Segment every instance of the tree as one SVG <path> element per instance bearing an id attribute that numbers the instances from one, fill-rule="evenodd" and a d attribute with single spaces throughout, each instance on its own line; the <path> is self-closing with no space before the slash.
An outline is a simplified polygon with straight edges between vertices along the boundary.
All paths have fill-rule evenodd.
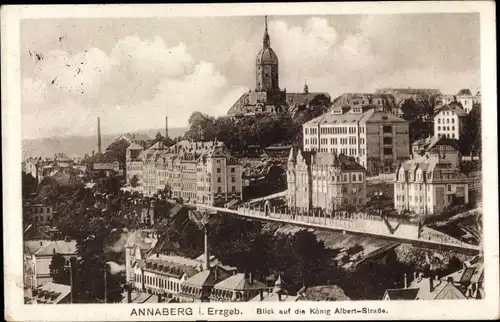
<path id="1" fill-rule="evenodd" d="M 460 137 L 459 144 L 461 153 L 466 155 L 470 154 L 481 155 L 482 148 L 481 127 L 481 104 L 474 104 L 473 107 L 469 113 L 465 118 L 464 127 L 464 132 Z"/>
<path id="2" fill-rule="evenodd" d="M 130 183 L 132 187 L 137 187 L 139 184 L 139 180 L 137 176 L 138 175 L 134 175 L 131 179 Z"/>
<path id="3" fill-rule="evenodd" d="M 52 256 L 52 259 L 50 265 L 49 264 L 50 275 L 52 278 L 54 283 L 69 285 L 70 284 L 70 280 L 69 273 L 65 265 L 66 260 L 65 259 L 61 254 L 57 253 Z"/>
<path id="4" fill-rule="evenodd" d="M 126 151 L 130 144 L 129 142 L 123 139 L 121 140 L 112 142 L 106 149 L 104 156 L 106 156 L 103 158 L 107 161 L 105 162 L 110 162 L 119 161 L 121 165 L 125 164 L 126 160 Z"/>
<path id="5" fill-rule="evenodd" d="M 32 175 L 28 174 L 23 171 L 22 174 L 22 194 L 23 198 L 27 198 L 31 194 L 36 192 L 37 190 L 37 182 L 36 180 Z"/>
<path id="6" fill-rule="evenodd" d="M 460 96 L 471 96 L 472 94 L 470 90 L 471 89 L 461 89 L 458 93 L 457 95 Z"/>

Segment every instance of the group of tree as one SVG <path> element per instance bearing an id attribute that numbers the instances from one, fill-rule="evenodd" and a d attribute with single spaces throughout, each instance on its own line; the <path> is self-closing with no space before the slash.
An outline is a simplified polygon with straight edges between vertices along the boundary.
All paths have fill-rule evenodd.
<path id="1" fill-rule="evenodd" d="M 32 194 L 37 192 L 38 185 L 37 182 L 36 178 L 35 178 L 30 174 L 26 173 L 22 170 L 22 195 L 23 199 L 28 197 Z"/>

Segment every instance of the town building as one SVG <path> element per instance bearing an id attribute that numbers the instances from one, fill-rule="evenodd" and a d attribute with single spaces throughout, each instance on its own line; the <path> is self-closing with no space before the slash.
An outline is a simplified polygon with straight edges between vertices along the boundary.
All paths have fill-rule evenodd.
<path id="1" fill-rule="evenodd" d="M 143 163 L 141 158 L 141 154 L 144 149 L 144 147 L 140 145 L 135 143 L 131 143 L 127 148 L 126 153 L 126 183 L 131 184 L 135 179 L 138 186 L 142 183 Z"/>
<path id="2" fill-rule="evenodd" d="M 336 106 L 329 112 L 303 124 L 303 144 L 304 150 L 342 154 L 353 157 L 366 169 L 369 175 L 377 175 L 381 173 L 393 173 L 399 163 L 409 159 L 410 155 L 409 128 L 408 122 L 391 114 L 379 110 L 374 106 L 347 105 L 345 106 Z"/>
<path id="3" fill-rule="evenodd" d="M 35 204 L 26 206 L 26 215 L 30 222 L 38 226 L 53 225 L 54 223 L 54 211 L 52 206 L 41 204 Z"/>
<path id="4" fill-rule="evenodd" d="M 228 202 L 232 200 L 238 200 L 242 198 L 242 167 L 235 158 L 231 156 L 225 145 L 221 142 L 192 142 L 184 140 L 168 148 L 164 147 L 162 143 L 158 142 L 140 154 L 143 163 L 141 179 L 142 192 L 147 196 L 151 196 L 167 187 L 171 190 L 173 198 L 179 198 L 193 202 L 207 204 L 214 204 Z M 132 166 L 132 158 L 128 165 Z"/>
<path id="5" fill-rule="evenodd" d="M 455 103 L 460 103 L 461 107 L 468 115 L 474 106 L 481 104 L 481 95 L 479 87 L 477 92 L 474 96 L 471 91 L 467 89 L 461 91 L 455 95 L 440 95 L 438 99 L 438 104 L 445 105 Z"/>
<path id="6" fill-rule="evenodd" d="M 439 108 L 435 111 L 434 116 L 434 135 L 438 137 L 442 137 L 441 136 L 453 139 L 459 140 L 463 132 L 465 123 L 465 118 L 467 114 L 458 104 L 454 103 L 450 103 Z"/>
<path id="7" fill-rule="evenodd" d="M 146 148 L 152 143 L 153 139 L 150 138 L 147 134 L 141 133 L 128 133 L 126 134 L 120 135 L 119 137 L 115 139 L 115 143 L 116 142 L 123 140 L 127 141 L 130 145 L 134 143 Z"/>
<path id="8" fill-rule="evenodd" d="M 92 164 L 92 172 L 97 174 L 98 173 L 106 176 L 110 176 L 115 173 L 120 175 L 123 174 L 123 170 L 120 166 L 120 162 L 119 161 L 115 161 L 113 162 L 96 162 Z"/>
<path id="9" fill-rule="evenodd" d="M 287 165 L 287 200 L 288 206 L 294 209 L 308 210 L 314 208 L 321 208 L 327 211 L 340 209 L 346 206 L 363 206 L 366 202 L 366 169 L 359 164 L 353 157 L 349 157 L 343 154 L 338 155 L 334 152 L 300 151 L 302 150 L 291 148 Z"/>
<path id="10" fill-rule="evenodd" d="M 252 302 L 258 301 L 259 302 L 294 302 L 299 300 L 299 296 L 290 295 L 283 287 L 283 283 L 280 274 L 275 282 L 273 289 L 269 288 L 266 290 L 261 289 L 258 295 L 249 300 Z"/>
<path id="11" fill-rule="evenodd" d="M 239 273 L 229 277 L 214 285 L 210 293 L 210 297 L 209 298 L 211 302 L 245 302 L 249 301 L 264 291 L 268 291 L 269 287 L 257 280 L 253 278 L 252 274 Z"/>
<path id="12" fill-rule="evenodd" d="M 415 154 L 413 158 L 401 164 L 396 171 L 394 187 L 394 201 L 395 209 L 401 212 L 411 211 L 417 214 L 426 215 L 437 213 L 450 204 L 464 204 L 469 202 L 468 186 L 469 180 L 460 170 L 458 166 L 460 159 L 457 144 L 452 140 L 441 137 L 439 138 L 434 138 L 426 144 L 418 143 L 415 149 Z"/>
<path id="13" fill-rule="evenodd" d="M 182 283 L 179 295 L 181 302 L 208 302 L 212 289 L 214 285 L 236 274 L 236 268 L 224 266 L 219 264 L 202 271 L 189 278 Z"/>
<path id="14" fill-rule="evenodd" d="M 374 106 L 377 110 L 387 112 L 396 116 L 401 116 L 402 112 L 398 103 L 395 98 L 393 94 L 377 93 L 344 93 L 338 97 L 334 100 L 330 109 L 338 108 L 342 108 L 344 106 Z"/>
<path id="15" fill-rule="evenodd" d="M 483 283 L 484 277 L 484 265 L 481 256 L 475 256 L 471 261 L 465 262 L 463 268 L 446 276 L 440 278 L 436 275 L 433 277 L 429 276 L 425 277 L 422 273 L 418 274 L 414 273 L 412 282 L 408 285 L 406 273 L 404 277 L 404 287 L 396 289 L 389 289 L 384 293 L 383 300 L 436 300 L 440 299 L 444 300 L 463 299 L 484 299 L 484 287 Z"/>
<path id="16" fill-rule="evenodd" d="M 49 268 L 52 258 L 55 254 L 59 254 L 63 256 L 68 264 L 69 266 L 69 261 L 77 256 L 76 241 L 67 239 L 65 240 L 29 240 L 24 242 L 24 287 L 32 290 L 40 286 L 52 281 Z"/>
<path id="17" fill-rule="evenodd" d="M 263 40 L 263 46 L 257 55 L 255 63 L 256 79 L 256 85 L 255 89 L 243 94 L 233 105 L 229 110 L 227 114 L 233 117 L 237 117 L 276 114 L 287 112 L 294 116 L 298 111 L 309 109 L 311 103 L 320 99 L 324 101 L 330 102 L 330 95 L 327 93 L 311 93 L 306 83 L 302 93 L 287 93 L 285 89 L 281 89 L 279 85 L 279 60 L 277 55 L 272 48 L 267 26 L 267 16 L 265 19 L 265 28 Z"/>
<path id="18" fill-rule="evenodd" d="M 465 295 L 467 299 L 484 299 L 484 264 L 482 256 L 476 256 L 470 261 L 466 261 L 463 268 L 458 271 L 443 277 L 442 280 L 451 282 Z"/>
<path id="19" fill-rule="evenodd" d="M 158 241 L 159 237 L 157 232 L 153 230 L 136 230 L 130 235 L 125 244 L 125 260 L 126 282 L 131 284 L 135 279 L 135 272 L 133 267 L 137 259 L 141 259 L 146 257 L 149 252 L 154 248 Z"/>
<path id="20" fill-rule="evenodd" d="M 25 299 L 26 304 L 69 304 L 71 301 L 71 286 L 67 285 L 49 282 L 39 287 L 38 287 L 32 291 L 32 297 Z"/>

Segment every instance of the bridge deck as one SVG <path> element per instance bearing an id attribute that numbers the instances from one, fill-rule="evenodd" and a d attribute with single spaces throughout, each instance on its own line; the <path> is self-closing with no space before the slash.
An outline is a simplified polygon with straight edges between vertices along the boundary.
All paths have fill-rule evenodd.
<path id="1" fill-rule="evenodd" d="M 407 243 L 422 247 L 441 249 L 449 249 L 472 254 L 479 253 L 479 247 L 465 243 L 427 227 L 423 227 L 423 231 L 419 237 L 418 232 L 408 227 L 400 227 L 399 223 L 393 228 L 395 221 L 387 222 L 379 221 L 379 222 L 367 220 L 362 218 L 346 219 L 340 219 L 327 216 L 315 216 L 294 215 L 279 213 L 268 212 L 267 214 L 262 211 L 241 207 L 236 210 L 199 204 L 186 203 L 185 205 L 191 207 L 236 215 L 243 218 L 286 224 L 301 226 L 307 228 L 324 229 L 359 235 L 364 235 L 381 238 L 401 243 Z M 383 229 L 380 227 L 388 227 Z"/>

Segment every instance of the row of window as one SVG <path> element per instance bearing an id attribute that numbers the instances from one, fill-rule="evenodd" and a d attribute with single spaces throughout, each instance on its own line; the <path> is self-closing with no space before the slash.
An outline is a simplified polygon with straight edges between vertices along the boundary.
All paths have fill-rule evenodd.
<path id="1" fill-rule="evenodd" d="M 166 289 L 175 292 L 179 292 L 180 287 L 179 282 L 175 282 L 170 280 L 171 279 L 156 277 L 145 275 L 144 278 L 144 284 L 148 286 L 150 285 L 151 286 Z M 140 283 L 142 283 L 142 276 L 139 274 L 135 274 L 135 280 Z"/>
<path id="2" fill-rule="evenodd" d="M 450 123 L 450 119 L 448 118 L 444 119 L 443 120 L 443 124 L 446 124 L 444 123 L 448 124 Z M 455 123 L 455 119 L 453 117 L 451 120 L 451 124 L 454 124 Z M 438 125 L 439 124 L 441 124 L 441 120 L 439 117 L 437 120 Z"/>
<path id="3" fill-rule="evenodd" d="M 51 211 L 51 207 L 33 207 L 32 210 L 32 212 L 36 214 L 43 213 L 50 213 Z"/>
<path id="4" fill-rule="evenodd" d="M 455 134 L 456 133 L 449 134 L 451 133 L 438 133 L 438 137 L 444 137 L 448 138 L 455 139 L 457 138 Z"/>
<path id="5" fill-rule="evenodd" d="M 443 131 L 448 131 L 450 130 L 450 126 L 442 126 L 444 127 L 438 126 L 437 128 L 439 132 L 441 129 L 441 127 Z M 455 127 L 453 126 L 451 126 L 451 130 L 454 131 L 455 129 Z"/>

